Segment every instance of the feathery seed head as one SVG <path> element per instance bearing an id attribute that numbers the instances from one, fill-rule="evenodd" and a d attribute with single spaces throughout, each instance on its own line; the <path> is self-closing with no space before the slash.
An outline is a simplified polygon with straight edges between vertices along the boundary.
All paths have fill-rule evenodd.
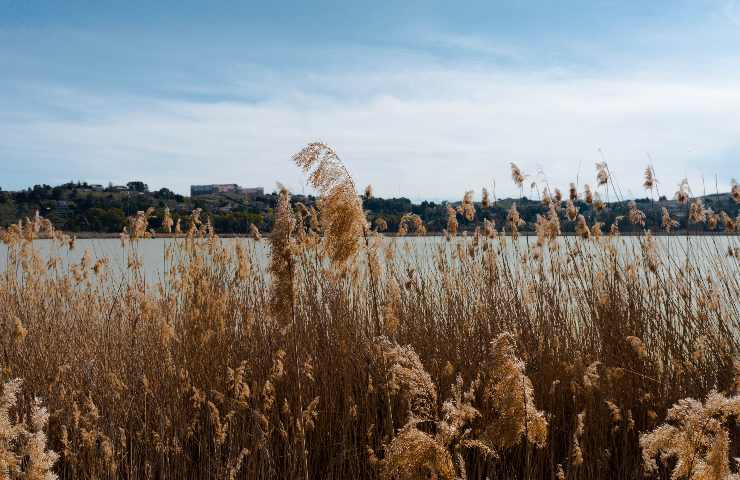
<path id="1" fill-rule="evenodd" d="M 688 183 L 688 181 L 685 177 L 680 183 L 678 189 L 675 194 L 675 198 L 679 203 L 683 204 L 687 204 L 689 200 L 690 193 L 690 189 Z"/>
<path id="2" fill-rule="evenodd" d="M 473 191 L 471 190 L 465 192 L 463 199 L 459 208 L 459 212 L 464 216 L 466 220 L 471 221 L 473 220 L 475 213 L 475 208 L 473 202 Z"/>
<path id="3" fill-rule="evenodd" d="M 584 187 L 584 199 L 586 203 L 590 205 L 593 203 L 593 199 L 594 199 L 593 193 L 589 184 L 585 184 Z"/>
<path id="4" fill-rule="evenodd" d="M 606 162 L 596 162 L 597 180 L 597 186 L 607 185 L 609 177 L 608 167 Z"/>
<path id="5" fill-rule="evenodd" d="M 542 201 L 543 205 L 547 208 L 549 208 L 552 202 L 552 200 L 549 194 L 548 189 L 544 189 L 542 193 Z"/>
<path id="6" fill-rule="evenodd" d="M 568 199 L 567 202 L 566 210 L 566 214 L 569 220 L 571 221 L 575 221 L 578 215 L 578 209 L 574 204 L 572 199 Z"/>
<path id="7" fill-rule="evenodd" d="M 585 217 L 582 215 L 578 215 L 577 218 L 576 228 L 575 230 L 577 235 L 584 239 L 589 239 L 591 232 L 586 221 Z"/>
<path id="8" fill-rule="evenodd" d="M 669 211 L 666 207 L 662 207 L 661 212 L 662 216 L 661 225 L 666 232 L 670 232 L 678 227 L 679 223 L 675 220 L 671 218 Z"/>
<path id="9" fill-rule="evenodd" d="M 447 209 L 448 216 L 447 229 L 446 229 L 449 236 L 455 236 L 457 232 L 458 226 L 457 217 L 456 219 L 457 214 L 456 210 L 449 205 Z"/>
<path id="10" fill-rule="evenodd" d="M 577 189 L 576 184 L 571 182 L 569 188 L 569 199 L 574 202 L 578 199 L 579 195 L 577 191 Z"/>
<path id="11" fill-rule="evenodd" d="M 488 190 L 484 187 L 482 190 L 481 203 L 482 208 L 488 208 L 490 207 L 490 203 L 489 194 Z"/>
<path id="12" fill-rule="evenodd" d="M 689 220 L 693 223 L 704 223 L 706 220 L 706 215 L 701 198 L 697 198 L 690 204 L 689 211 Z"/>
<path id="13" fill-rule="evenodd" d="M 628 217 L 631 223 L 635 225 L 645 226 L 646 218 L 645 213 L 639 210 L 634 200 L 630 200 L 628 207 Z"/>
<path id="14" fill-rule="evenodd" d="M 293 160 L 308 176 L 308 182 L 321 194 L 320 217 L 324 232 L 324 241 L 330 257 L 335 264 L 343 264 L 358 251 L 358 238 L 364 234 L 367 222 L 352 177 L 333 149 L 325 144 L 316 142 L 308 145 L 293 156 Z"/>
<path id="15" fill-rule="evenodd" d="M 511 162 L 510 164 L 511 174 L 512 179 L 518 188 L 523 188 L 523 184 L 526 178 L 526 177 L 515 163 Z"/>
<path id="16" fill-rule="evenodd" d="M 558 207 L 562 203 L 563 197 L 561 191 L 557 188 L 554 189 L 553 199 L 555 202 Z"/>
<path id="17" fill-rule="evenodd" d="M 652 190 L 655 186 L 657 182 L 652 166 L 647 166 L 644 171 L 644 176 L 643 187 L 647 190 Z"/>
<path id="18" fill-rule="evenodd" d="M 386 457 L 383 462 L 381 477 L 385 480 L 410 480 L 426 478 L 435 478 L 449 480 L 457 478 L 452 457 L 446 448 L 428 434 L 419 430 L 413 425 L 407 425 L 399 433 L 390 444 L 386 452 Z"/>

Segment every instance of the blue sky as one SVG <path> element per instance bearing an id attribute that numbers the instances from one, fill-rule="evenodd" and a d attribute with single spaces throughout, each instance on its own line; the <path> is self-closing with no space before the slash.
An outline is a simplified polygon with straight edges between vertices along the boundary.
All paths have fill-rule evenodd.
<path id="1" fill-rule="evenodd" d="M 371 183 L 379 196 L 405 195 L 414 198 L 459 198 L 466 189 L 495 188 L 500 196 L 518 194 L 508 178 L 508 162 L 515 162 L 536 181 L 566 187 L 569 181 L 592 182 L 600 148 L 624 191 L 642 197 L 641 173 L 651 156 L 662 190 L 670 193 L 685 175 L 696 192 L 715 190 L 715 174 L 721 190 L 727 190 L 731 177 L 740 175 L 740 0 L 519 2 L 378 1 L 370 2 L 75 2 L 0 0 L 0 187 L 10 189 L 79 179 L 102 183 L 141 179 L 155 188 L 166 186 L 185 193 L 191 183 L 231 182 L 272 187 L 277 180 L 300 192 L 304 188 L 300 174 L 288 159 L 308 141 L 323 140 L 336 148 L 360 185 Z"/>

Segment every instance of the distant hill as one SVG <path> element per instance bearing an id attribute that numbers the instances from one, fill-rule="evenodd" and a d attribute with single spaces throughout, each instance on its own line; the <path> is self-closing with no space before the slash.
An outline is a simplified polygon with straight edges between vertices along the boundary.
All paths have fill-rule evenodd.
<path id="1" fill-rule="evenodd" d="M 273 193 L 253 197 L 232 193 L 226 193 L 189 197 L 176 194 L 166 188 L 151 192 L 142 182 L 131 182 L 125 186 L 102 186 L 83 183 L 69 183 L 57 186 L 41 185 L 15 192 L 0 191 L 0 226 L 6 227 L 21 218 L 32 217 L 37 210 L 58 228 L 71 232 L 119 233 L 135 213 L 153 207 L 156 212 L 150 223 L 151 228 L 160 231 L 162 214 L 165 208 L 169 208 L 175 221 L 180 218 L 184 227 L 190 214 L 196 208 L 201 208 L 203 217 L 210 217 L 217 232 L 227 234 L 248 234 L 251 223 L 257 225 L 261 231 L 270 232 L 273 222 L 273 210 L 277 203 L 277 195 Z M 384 218 L 391 233 L 396 231 L 401 217 L 409 212 L 419 215 L 430 233 L 441 233 L 447 226 L 447 205 L 456 206 L 461 202 L 425 201 L 414 203 L 406 198 L 371 198 L 362 200 L 369 220 Z M 459 229 L 473 231 L 485 218 L 495 222 L 497 229 L 505 225 L 508 210 L 515 201 L 519 212 L 527 224 L 521 231 L 532 230 L 537 214 L 544 214 L 547 210 L 539 200 L 501 199 L 484 209 L 480 203 L 475 203 L 476 215 L 472 222 L 458 215 Z M 687 227 L 688 206 L 662 197 L 659 201 L 647 198 L 635 199 L 636 205 L 646 214 L 646 228 L 656 231 L 660 229 L 661 210 L 664 206 L 679 223 L 679 230 Z M 575 205 L 591 225 L 595 220 L 604 223 L 606 229 L 617 217 L 628 215 L 628 201 L 606 203 L 602 211 L 596 212 L 592 206 L 578 199 Z M 735 220 L 740 209 L 728 193 L 701 196 L 705 209 L 717 213 L 724 211 Z M 313 196 L 294 195 L 291 201 L 304 203 L 308 207 L 314 206 L 316 200 Z M 640 227 L 631 225 L 626 220 L 619 223 L 622 232 L 637 231 Z M 563 219 L 560 226 L 564 232 L 573 232 L 575 223 Z M 697 232 L 710 230 L 706 224 L 689 224 L 689 230 Z M 725 231 L 721 225 L 716 230 Z"/>

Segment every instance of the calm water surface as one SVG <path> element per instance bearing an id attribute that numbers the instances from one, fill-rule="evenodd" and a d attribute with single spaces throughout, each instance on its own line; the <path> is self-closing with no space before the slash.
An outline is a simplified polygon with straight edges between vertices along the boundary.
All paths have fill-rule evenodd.
<path id="1" fill-rule="evenodd" d="M 120 278 L 129 274 L 127 269 L 129 255 L 133 247 L 143 261 L 145 276 L 149 284 L 157 282 L 167 267 L 165 260 L 165 251 L 168 246 L 182 246 L 184 239 L 162 238 L 139 240 L 134 248 L 130 243 L 124 247 L 118 239 L 77 239 L 75 249 L 61 248 L 49 240 L 38 240 L 34 243 L 45 260 L 53 255 L 59 257 L 64 267 L 80 262 L 86 251 L 90 252 L 93 262 L 100 258 L 105 257 L 109 259 L 109 268 L 112 278 Z M 740 248 L 740 236 L 700 236 L 687 238 L 683 236 L 657 236 L 655 240 L 660 254 L 671 259 L 671 263 L 679 265 L 685 261 L 687 255 L 691 256 L 692 263 L 706 263 L 707 258 L 726 257 L 729 248 Z M 421 261 L 430 260 L 430 266 L 439 246 L 448 242 L 442 237 L 408 237 L 400 238 L 384 237 L 382 242 L 396 242 L 397 253 L 409 260 Z M 266 240 L 258 242 L 248 238 L 221 239 L 228 246 L 233 246 L 236 241 L 253 252 L 253 256 L 264 270 L 268 262 L 269 246 Z M 628 257 L 634 249 L 639 249 L 639 238 L 626 236 L 615 239 L 617 247 Z M 505 243 L 513 255 L 526 249 L 528 244 L 533 246 L 536 241 L 535 237 L 520 237 L 516 242 L 506 239 Z M 8 264 L 8 247 L 0 243 L 0 271 L 5 271 Z M 567 246 L 571 246 L 580 240 L 573 237 L 564 237 L 558 240 Z M 470 242 L 471 238 L 458 238 L 449 243 L 454 246 L 455 242 Z M 591 246 L 591 242 L 581 242 Z"/>

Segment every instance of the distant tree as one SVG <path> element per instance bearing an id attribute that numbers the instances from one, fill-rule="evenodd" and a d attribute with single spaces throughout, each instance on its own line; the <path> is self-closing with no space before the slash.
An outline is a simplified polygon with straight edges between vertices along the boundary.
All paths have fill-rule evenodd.
<path id="1" fill-rule="evenodd" d="M 131 181 L 127 183 L 127 185 L 128 189 L 132 191 L 141 192 L 149 192 L 148 185 L 140 181 Z"/>
<path id="2" fill-rule="evenodd" d="M 126 221 L 126 217 L 121 209 L 115 208 L 108 209 L 98 208 L 90 208 L 81 218 L 79 224 L 85 229 L 93 231 L 113 233 L 120 232 L 123 228 Z"/>
<path id="3" fill-rule="evenodd" d="M 170 189 L 166 188 L 162 188 L 156 192 L 155 193 L 155 197 L 161 199 L 174 199 L 176 195 Z"/>

